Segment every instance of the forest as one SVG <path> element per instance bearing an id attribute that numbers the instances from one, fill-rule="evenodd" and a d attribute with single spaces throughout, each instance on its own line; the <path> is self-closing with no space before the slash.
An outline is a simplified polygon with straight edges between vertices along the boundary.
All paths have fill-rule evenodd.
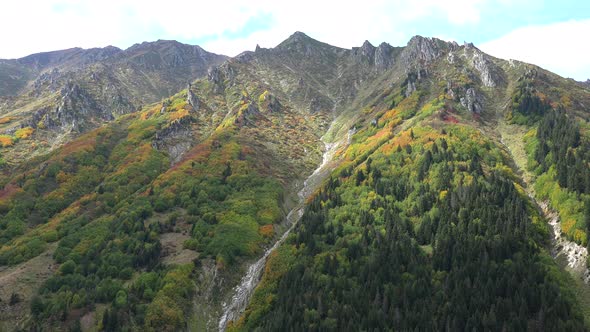
<path id="1" fill-rule="evenodd" d="M 241 143 L 232 126 L 219 131 L 189 151 L 190 157 L 171 168 L 167 155 L 153 148 L 150 143 L 156 132 L 178 117 L 191 117 L 183 107 L 161 114 L 152 111 L 162 107 L 158 105 L 121 119 L 114 124 L 92 131 L 48 156 L 33 161 L 8 183 L 0 201 L 0 265 L 12 266 L 29 260 L 52 248 L 52 257 L 59 266 L 58 270 L 44 282 L 31 300 L 33 328 L 65 325 L 75 330 L 79 329 L 81 315 L 100 308 L 102 320 L 98 327 L 103 331 L 126 330 L 140 325 L 150 331 L 176 330 L 185 326 L 195 290 L 195 274 L 204 259 L 213 260 L 221 271 L 234 265 L 236 260 L 254 256 L 260 252 L 261 244 L 269 241 L 273 234 L 273 224 L 280 219 L 283 188 L 276 180 L 260 175 L 250 149 Z M 162 234 L 172 232 L 188 235 L 182 246 L 197 253 L 194 260 L 177 264 L 163 264 Z"/>
<path id="2" fill-rule="evenodd" d="M 270 259 L 265 276 L 244 316 L 232 328 L 236 330 L 305 330 L 310 331 L 343 330 L 485 330 L 500 331 L 543 330 L 584 331 L 584 320 L 568 285 L 568 277 L 560 274 L 544 247 L 548 238 L 548 229 L 507 166 L 506 156 L 491 142 L 474 130 L 462 125 L 448 125 L 443 128 L 416 127 L 400 133 L 364 158 L 356 159 L 342 167 L 339 173 L 328 181 L 307 207 L 301 222 L 287 244 Z"/>

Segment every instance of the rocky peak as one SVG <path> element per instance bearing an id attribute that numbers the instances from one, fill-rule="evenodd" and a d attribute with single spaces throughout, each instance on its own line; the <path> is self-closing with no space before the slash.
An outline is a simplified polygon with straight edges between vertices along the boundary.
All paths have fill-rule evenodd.
<path id="1" fill-rule="evenodd" d="M 375 51 L 376 48 L 367 40 L 365 40 L 365 41 L 361 47 L 362 54 L 369 57 L 373 55 Z"/>
<path id="2" fill-rule="evenodd" d="M 405 49 L 402 53 L 402 62 L 409 64 L 413 61 L 416 60 L 427 63 L 432 61 L 436 59 L 440 54 L 440 49 L 433 39 L 420 36 L 414 36 L 408 43 Z"/>
<path id="3" fill-rule="evenodd" d="M 207 52 L 197 45 L 188 45 L 176 41 L 164 40 L 159 40 L 155 42 L 144 42 L 140 44 L 136 44 L 122 52 L 119 58 L 122 61 L 130 61 L 141 67 L 152 70 L 171 68 L 184 67 L 194 65 L 203 64 L 208 61 L 213 61 L 219 58 L 218 61 L 226 58 L 226 57 Z"/>
<path id="4" fill-rule="evenodd" d="M 274 48 L 274 50 L 280 52 L 284 51 L 292 53 L 296 53 L 301 54 L 308 57 L 313 56 L 322 56 L 331 51 L 338 50 L 338 48 L 325 43 L 323 43 L 312 38 L 303 33 L 298 31 Z"/>
<path id="5" fill-rule="evenodd" d="M 27 56 L 18 60 L 19 63 L 30 66 L 36 67 L 37 69 L 41 69 L 52 65 L 56 65 L 61 63 L 70 58 L 75 54 L 79 54 L 83 50 L 80 48 L 72 48 L 63 50 L 47 52 L 38 53 Z"/>
<path id="6" fill-rule="evenodd" d="M 300 31 L 297 31 L 293 33 L 285 42 L 302 42 L 313 41 L 313 39 L 304 33 Z"/>
<path id="7" fill-rule="evenodd" d="M 415 36 L 410 39 L 407 45 L 401 53 L 400 60 L 404 66 L 410 70 L 412 70 L 416 67 L 421 68 L 422 66 L 434 61 L 447 52 L 457 49 L 458 45 L 454 42 L 448 42 L 435 38 L 428 38 L 420 36 Z"/>
<path id="8" fill-rule="evenodd" d="M 391 67 L 394 62 L 393 51 L 394 53 L 394 48 L 387 43 L 382 43 L 376 48 L 374 58 L 376 70 L 383 71 Z"/>
<path id="9" fill-rule="evenodd" d="M 110 59 L 123 51 L 115 46 L 108 46 L 103 48 L 94 48 L 88 49 L 76 48 L 33 54 L 17 60 L 19 64 L 32 67 L 38 70 L 60 67 L 78 68 L 82 66 L 91 64 Z"/>
<path id="10" fill-rule="evenodd" d="M 377 47 L 373 46 L 369 41 L 365 41 L 361 47 L 352 47 L 351 56 L 356 63 L 365 64 L 376 67 L 375 68 L 379 73 L 391 67 L 395 61 L 394 47 L 386 43 L 382 43 Z"/>
<path id="11" fill-rule="evenodd" d="M 368 40 L 363 43 L 362 47 L 353 47 L 352 49 L 351 56 L 354 58 L 356 62 L 361 63 L 365 63 L 373 66 L 374 62 L 375 52 L 376 49 Z"/>

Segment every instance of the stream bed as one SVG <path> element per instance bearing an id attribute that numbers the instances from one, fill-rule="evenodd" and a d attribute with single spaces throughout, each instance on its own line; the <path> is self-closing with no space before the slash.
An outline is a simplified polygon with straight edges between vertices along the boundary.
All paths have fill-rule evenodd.
<path id="1" fill-rule="evenodd" d="M 333 169 L 332 160 L 337 150 L 342 147 L 350 144 L 350 138 L 354 131 L 349 131 L 348 136 L 337 142 L 329 143 L 325 142 L 323 137 L 324 150 L 321 163 L 308 178 L 304 181 L 302 189 L 298 193 L 299 200 L 297 205 L 290 211 L 286 217 L 286 223 L 289 227 L 276 242 L 269 248 L 265 251 L 263 256 L 249 266 L 247 272 L 242 278 L 239 283 L 233 290 L 233 294 L 229 302 L 224 302 L 222 306 L 222 314 L 218 326 L 220 331 L 225 331 L 229 322 L 236 320 L 240 317 L 247 306 L 261 278 L 267 260 L 270 254 L 281 245 L 296 225 L 303 214 L 305 202 L 318 188 Z"/>

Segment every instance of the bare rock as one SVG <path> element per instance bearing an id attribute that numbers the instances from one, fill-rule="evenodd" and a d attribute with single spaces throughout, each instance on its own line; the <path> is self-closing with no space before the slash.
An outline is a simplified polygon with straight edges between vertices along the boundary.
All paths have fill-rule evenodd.
<path id="1" fill-rule="evenodd" d="M 416 92 L 416 87 L 414 82 L 412 81 L 408 81 L 406 88 L 405 95 L 405 97 L 409 97 L 415 90 Z"/>
<path id="2" fill-rule="evenodd" d="M 375 52 L 376 48 L 368 41 L 365 41 L 361 47 L 353 47 L 352 50 L 351 55 L 357 63 L 360 63 L 369 65 L 373 65 L 374 63 Z"/>
<path id="3" fill-rule="evenodd" d="M 479 94 L 478 94 L 474 88 L 468 88 L 466 91 L 465 96 L 460 98 L 460 103 L 468 110 L 473 113 L 480 114 L 483 109 L 483 97 Z"/>
<path id="4" fill-rule="evenodd" d="M 472 66 L 476 70 L 483 85 L 487 87 L 496 87 L 501 80 L 499 73 L 499 69 L 488 56 L 476 47 L 471 43 L 464 43 L 464 54 L 466 58 L 470 59 Z"/>
<path id="5" fill-rule="evenodd" d="M 194 142 L 191 128 L 192 118 L 187 116 L 176 120 L 175 120 L 157 132 L 152 142 L 152 147 L 159 150 L 167 152 L 169 156 L 171 165 L 173 165 L 179 162 L 184 154 L 193 146 Z"/>
<path id="6" fill-rule="evenodd" d="M 192 106 L 193 111 L 197 112 L 200 108 L 200 101 L 198 97 L 192 92 L 191 87 L 192 87 L 190 83 L 189 83 L 187 87 L 187 103 Z"/>
<path id="7" fill-rule="evenodd" d="M 394 63 L 394 58 L 393 54 L 395 49 L 390 45 L 386 43 L 381 43 L 375 51 L 374 62 L 375 60 L 375 68 L 379 71 L 384 71 L 390 68 Z"/>

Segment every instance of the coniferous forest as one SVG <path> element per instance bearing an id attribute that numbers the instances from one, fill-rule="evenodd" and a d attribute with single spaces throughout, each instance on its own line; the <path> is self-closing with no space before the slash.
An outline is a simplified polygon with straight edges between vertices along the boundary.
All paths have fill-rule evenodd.
<path id="1" fill-rule="evenodd" d="M 480 147 L 463 141 L 470 133 L 457 126 L 444 134 L 432 134 L 433 128 L 425 128 L 422 135 L 414 135 L 404 148 L 394 142 L 379 149 L 360 165 L 343 169 L 338 177 L 330 179 L 308 206 L 300 224 L 285 248 L 276 259 L 290 261 L 290 265 L 265 279 L 250 309 L 238 326 L 240 330 L 283 330 L 486 330 L 501 331 L 544 330 L 575 331 L 584 329 L 582 317 L 566 288 L 567 279 L 563 279 L 550 263 L 551 258 L 541 250 L 547 231 L 526 196 L 502 169 L 503 160 L 496 147 L 482 139 Z"/>

